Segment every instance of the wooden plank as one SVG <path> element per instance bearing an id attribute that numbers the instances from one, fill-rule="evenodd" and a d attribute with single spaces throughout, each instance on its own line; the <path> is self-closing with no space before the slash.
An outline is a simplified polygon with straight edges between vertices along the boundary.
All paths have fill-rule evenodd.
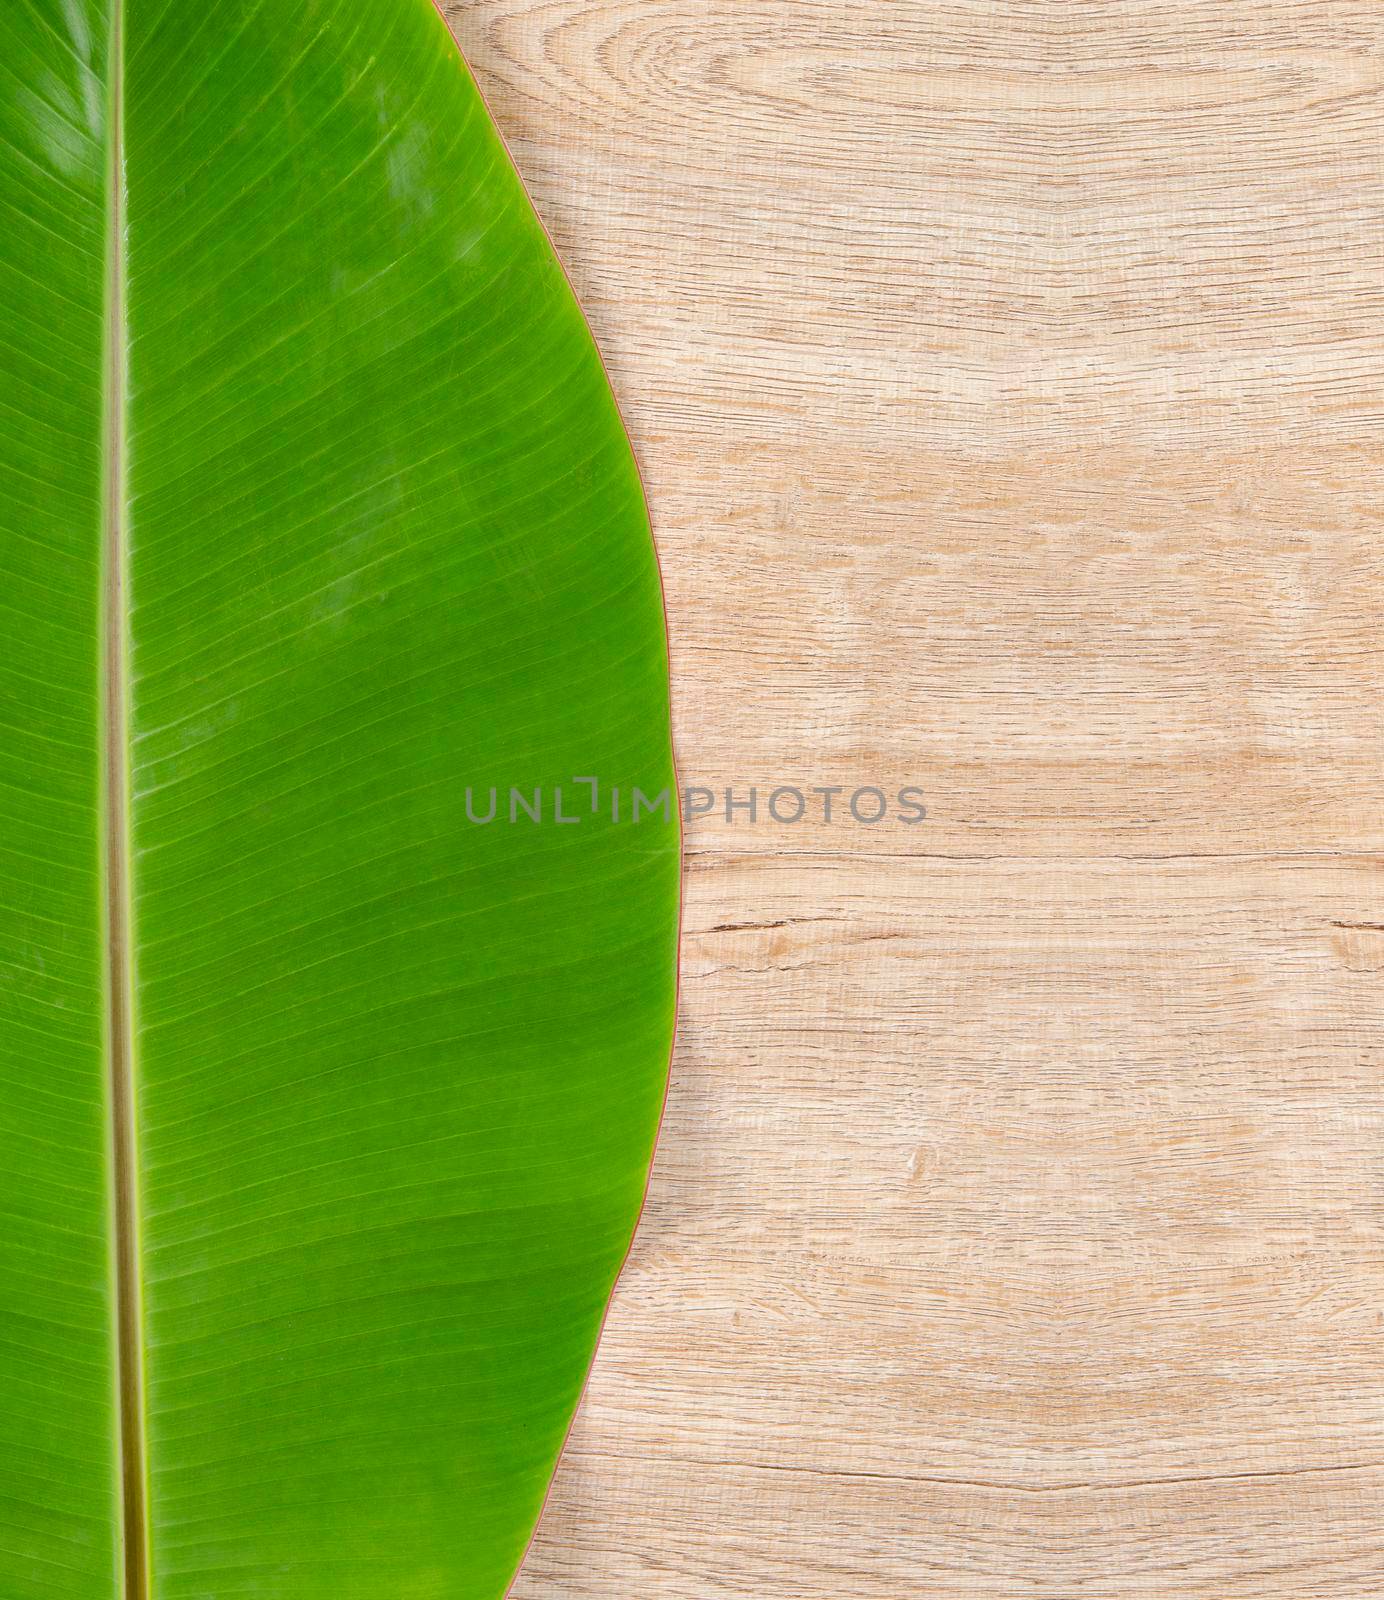
<path id="1" fill-rule="evenodd" d="M 1363 1600 L 1378 1593 L 1378 1510 L 1384 1483 L 1381 1470 L 1189 1483 L 1079 1496 L 1064 1492 L 1030 1497 L 976 1487 L 965 1498 L 929 1482 L 755 1472 L 727 1465 L 691 1474 L 667 1462 L 631 1463 L 616 1477 L 610 1460 L 573 1453 L 564 1466 L 564 1488 L 517 1593 L 548 1597 L 655 1594 L 673 1600 L 795 1600 L 819 1594 L 847 1600 L 923 1595 L 992 1600 L 1071 1600 L 1075 1595 L 1148 1597 L 1152 1600 L 1258 1600 L 1269 1594 L 1324 1600 Z M 661 1517 L 659 1544 L 652 1545 L 648 1523 Z"/>
<path id="2" fill-rule="evenodd" d="M 588 1401 L 583 1445 L 709 1463 L 974 1480 L 1033 1489 L 1384 1462 L 1384 1363 L 1380 1359 L 1378 1184 L 1384 1113 L 1378 1094 L 1384 934 L 1357 926 L 1377 890 L 1377 867 L 1291 862 L 1258 865 L 929 863 L 907 870 L 831 862 L 812 870 L 762 857 L 693 872 L 685 959 L 693 994 L 653 1202 Z M 714 931 L 725 896 L 759 906 L 760 926 Z"/>
<path id="3" fill-rule="evenodd" d="M 716 799 L 691 825 L 681 1038 L 651 1201 L 551 1503 L 514 1600 L 949 1600 L 953 1597 L 1370 1600 L 1384 1591 L 1384 649 L 1384 10 L 1364 0 L 540 0 L 468 0 L 448 13 L 564 257 L 608 359 L 647 478 L 668 588 L 682 777 Z M 840 787 L 831 823 L 812 794 L 801 823 L 767 816 L 770 790 Z M 849 793 L 877 785 L 892 802 L 884 822 L 855 823 Z M 922 790 L 927 819 L 905 822 L 894 799 L 905 784 Z"/>

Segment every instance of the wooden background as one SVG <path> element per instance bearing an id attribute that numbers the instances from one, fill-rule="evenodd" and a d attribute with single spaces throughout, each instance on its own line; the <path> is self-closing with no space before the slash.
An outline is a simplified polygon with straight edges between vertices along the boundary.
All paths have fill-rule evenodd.
<path id="1" fill-rule="evenodd" d="M 514 1600 L 1378 1599 L 1384 1591 L 1384 5 L 1361 0 L 468 0 L 448 12 L 596 328 L 645 470 L 668 590 L 683 780 L 713 786 L 919 784 L 930 808 L 925 825 L 699 820 L 689 834 L 681 1036 L 650 1204 L 553 1497 Z"/>

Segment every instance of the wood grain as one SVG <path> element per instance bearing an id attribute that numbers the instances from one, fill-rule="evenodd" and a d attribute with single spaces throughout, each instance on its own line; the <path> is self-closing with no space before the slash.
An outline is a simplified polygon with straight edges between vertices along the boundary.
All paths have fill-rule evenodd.
<path id="1" fill-rule="evenodd" d="M 719 797 L 690 827 L 683 1004 L 671 1099 L 650 1204 L 552 1500 L 514 1600 L 1124 1600 L 1377 1600 L 1384 1591 L 1384 47 L 1384 7 L 1337 0 L 467 0 L 448 14 L 560 248 L 607 357 L 645 470 L 668 590 L 682 777 Z M 762 807 L 779 784 L 923 790 L 927 821 L 774 823 Z M 719 804 L 758 787 L 758 819 Z"/>

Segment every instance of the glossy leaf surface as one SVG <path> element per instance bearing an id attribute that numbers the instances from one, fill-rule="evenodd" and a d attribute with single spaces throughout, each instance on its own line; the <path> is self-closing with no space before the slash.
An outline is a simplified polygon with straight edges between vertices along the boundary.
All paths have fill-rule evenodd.
<path id="1" fill-rule="evenodd" d="M 175 1600 L 484 1600 L 504 1594 L 537 1516 L 641 1202 L 665 1080 L 674 998 L 677 820 L 630 804 L 672 786 L 661 596 L 638 475 L 591 337 L 470 78 L 430 0 L 123 0 L 0 0 L 0 971 L 0 1595 Z M 121 1333 L 121 1218 L 132 1224 L 137 1351 Z M 126 1118 L 138 1214 L 121 1210 L 111 1149 Z M 130 1102 L 117 1086 L 121 962 L 128 974 Z M 123 1526 L 132 1444 L 139 1464 L 139 1527 Z M 122 1354 L 139 1402 L 121 1405 Z"/>

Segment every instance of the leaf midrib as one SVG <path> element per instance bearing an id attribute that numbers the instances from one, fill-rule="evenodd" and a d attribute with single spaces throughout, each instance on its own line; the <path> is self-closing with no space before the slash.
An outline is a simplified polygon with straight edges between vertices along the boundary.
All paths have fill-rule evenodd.
<path id="1" fill-rule="evenodd" d="M 112 0 L 108 50 L 107 225 L 104 308 L 102 470 L 103 474 L 101 676 L 106 1061 L 111 1160 L 111 1219 L 115 1309 L 116 1403 L 119 1446 L 122 1600 L 149 1600 L 149 1552 L 138 1188 L 138 1136 L 135 1087 L 134 970 L 131 907 L 128 600 L 128 544 L 126 480 L 127 340 L 123 75 L 123 0 Z"/>

